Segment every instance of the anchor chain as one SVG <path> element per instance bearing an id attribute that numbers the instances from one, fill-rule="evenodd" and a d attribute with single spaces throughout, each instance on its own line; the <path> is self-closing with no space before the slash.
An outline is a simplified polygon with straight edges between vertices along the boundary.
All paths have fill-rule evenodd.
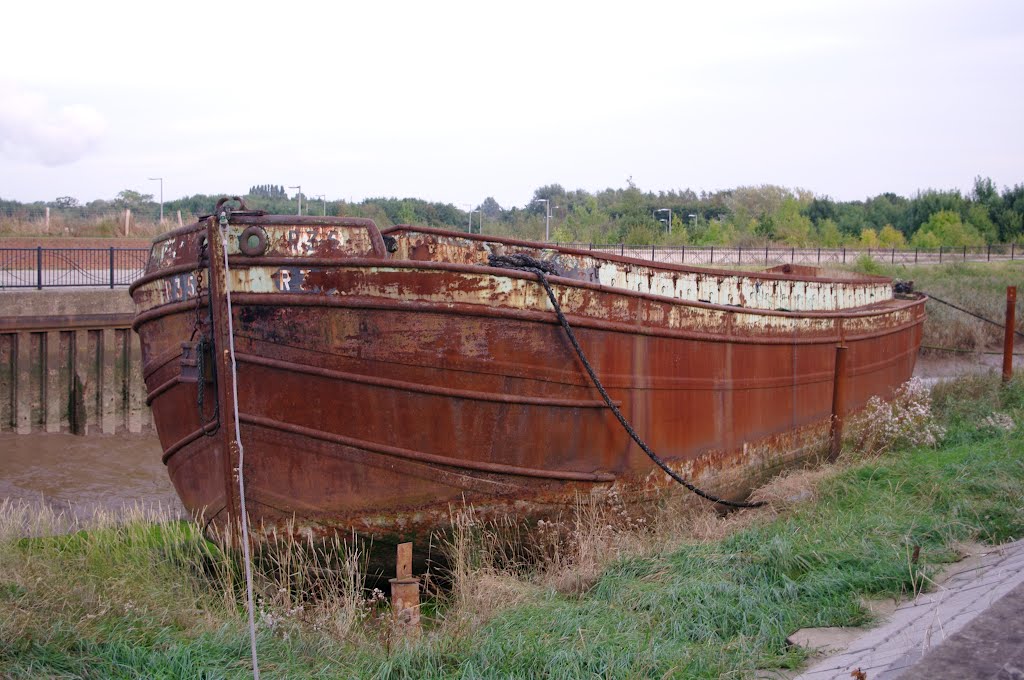
<path id="1" fill-rule="evenodd" d="M 535 274 L 545 290 L 561 325 L 593 383 L 601 395 L 605 403 L 628 434 L 653 462 L 675 481 L 693 493 L 709 501 L 730 507 L 743 508 L 753 508 L 765 506 L 765 501 L 744 502 L 728 500 L 701 489 L 684 478 L 675 471 L 649 447 L 625 418 L 604 387 L 587 358 L 559 304 L 547 278 L 547 274 L 557 274 L 555 267 L 551 264 L 524 254 L 504 255 L 490 255 L 488 259 L 491 266 L 531 272 Z"/>

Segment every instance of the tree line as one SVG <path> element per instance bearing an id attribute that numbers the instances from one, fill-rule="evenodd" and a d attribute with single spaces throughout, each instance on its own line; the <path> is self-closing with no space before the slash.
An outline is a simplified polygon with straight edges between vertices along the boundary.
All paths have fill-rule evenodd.
<path id="1" fill-rule="evenodd" d="M 794 189 L 769 184 L 698 193 L 690 189 L 654 192 L 641 190 L 629 179 L 624 187 L 599 191 L 567 190 L 557 183 L 539 187 L 525 206 L 504 208 L 491 196 L 470 210 L 415 198 L 370 198 L 354 202 L 287 194 L 283 185 L 268 184 L 252 186 L 245 198 L 248 207 L 278 214 L 296 214 L 301 199 L 302 214 L 365 217 L 384 227 L 401 223 L 536 240 L 544 239 L 548 210 L 551 239 L 557 242 L 640 245 L 724 245 L 752 247 L 775 244 L 803 247 L 929 248 L 974 246 L 1024 241 L 1024 183 L 998 189 L 990 178 L 977 177 L 969 194 L 954 190 L 923 190 L 908 198 L 890 192 L 857 201 L 839 201 L 798 188 Z M 59 197 L 50 202 L 24 203 L 0 200 L 0 216 L 32 217 L 51 207 L 66 217 L 80 214 L 83 218 L 106 211 L 132 209 L 138 216 L 156 216 L 159 208 L 152 195 L 125 189 L 114 198 L 81 204 L 72 196 Z M 164 202 L 165 216 L 180 211 L 188 220 L 210 212 L 220 195 L 200 194 Z"/>

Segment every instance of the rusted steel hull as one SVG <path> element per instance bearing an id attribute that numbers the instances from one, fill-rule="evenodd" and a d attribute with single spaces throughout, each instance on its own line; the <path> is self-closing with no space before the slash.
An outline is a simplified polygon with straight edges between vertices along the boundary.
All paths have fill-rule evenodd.
<path id="1" fill-rule="evenodd" d="M 534 275 L 486 266 L 488 253 L 529 253 L 555 264 L 560 274 L 550 277 L 561 306 L 608 392 L 651 447 L 683 475 L 716 494 L 735 499 L 785 464 L 827 452 L 837 345 L 847 346 L 844 406 L 854 411 L 875 394 L 886 396 L 911 376 L 921 338 L 925 299 L 894 299 L 889 281 L 870 277 L 746 274 L 673 267 L 513 241 L 487 240 L 425 229 L 397 228 L 382 236 L 366 221 L 272 217 L 234 212 L 225 239 L 212 219 L 155 241 L 147 274 L 132 287 L 151 403 L 169 474 L 187 508 L 218 523 L 237 517 L 238 507 L 225 291 L 230 289 L 247 508 L 256 525 L 314 532 L 354 531 L 382 542 L 417 540 L 449 520 L 451 505 L 471 504 L 485 517 L 511 513 L 523 517 L 555 514 L 583 495 L 614 487 L 627 499 L 649 499 L 673 483 L 628 438 L 591 384 Z M 199 337 L 198 358 L 182 370 L 182 345 Z M 229 251 L 229 271 L 221 265 L 222 247 Z M 209 257 L 201 256 L 200 237 L 206 237 Z"/>

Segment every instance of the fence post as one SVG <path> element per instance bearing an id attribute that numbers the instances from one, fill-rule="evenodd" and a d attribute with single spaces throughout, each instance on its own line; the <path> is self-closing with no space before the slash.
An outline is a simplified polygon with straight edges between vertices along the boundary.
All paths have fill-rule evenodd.
<path id="1" fill-rule="evenodd" d="M 589 244 L 589 250 L 591 250 L 592 252 L 594 244 L 592 242 L 590 243 Z"/>
<path id="2" fill-rule="evenodd" d="M 655 260 L 655 247 L 653 244 L 651 247 L 651 259 L 653 263 Z"/>
<path id="3" fill-rule="evenodd" d="M 769 250 L 767 244 L 765 247 L 765 266 L 769 265 L 768 264 L 769 258 Z"/>
<path id="4" fill-rule="evenodd" d="M 125 229 L 125 234 L 126 238 L 129 235 L 130 225 L 131 210 L 128 208 L 126 208 L 124 217 Z"/>
<path id="5" fill-rule="evenodd" d="M 49 233 L 50 227 L 50 208 L 46 206 L 45 211 L 45 231 Z"/>
<path id="6" fill-rule="evenodd" d="M 846 262 L 846 250 L 844 246 L 842 249 L 842 261 L 844 265 Z"/>
<path id="7" fill-rule="evenodd" d="M 1011 262 L 1014 258 L 1015 242 L 1011 242 L 1011 258 L 1010 256 Z"/>
<path id="8" fill-rule="evenodd" d="M 942 261 L 942 255 L 943 249 L 941 245 L 939 248 L 939 262 L 941 265 Z"/>
<path id="9" fill-rule="evenodd" d="M 820 265 L 821 261 L 821 250 L 820 246 L 817 250 L 817 264 Z"/>
<path id="10" fill-rule="evenodd" d="M 918 262 L 918 250 L 919 249 L 915 248 L 914 255 L 915 255 L 914 260 L 915 264 L 919 263 Z"/>
<path id="11" fill-rule="evenodd" d="M 42 290 L 42 247 L 37 245 L 37 289 Z"/>
<path id="12" fill-rule="evenodd" d="M 624 243 L 620 243 L 620 256 L 624 256 Z"/>
<path id="13" fill-rule="evenodd" d="M 742 264 L 742 248 L 738 246 L 737 251 L 737 264 L 740 265 Z"/>
<path id="14" fill-rule="evenodd" d="M 714 246 L 711 246 L 710 251 L 710 264 L 713 264 L 714 260 Z"/>
<path id="15" fill-rule="evenodd" d="M 964 246 L 963 249 L 963 261 L 965 261 L 966 263 L 967 255 L 967 246 Z"/>
<path id="16" fill-rule="evenodd" d="M 791 264 L 795 264 L 795 247 L 791 249 Z"/>
<path id="17" fill-rule="evenodd" d="M 991 262 L 991 244 L 987 244 L 987 261 Z"/>
<path id="18" fill-rule="evenodd" d="M 685 246 L 681 246 L 680 249 L 681 249 L 681 253 L 680 264 L 685 264 Z"/>
<path id="19" fill-rule="evenodd" d="M 891 263 L 894 264 L 895 260 L 895 248 L 892 249 Z"/>
<path id="20" fill-rule="evenodd" d="M 177 218 L 179 227 L 183 227 L 183 222 L 181 212 L 179 209 L 177 212 Z"/>
<path id="21" fill-rule="evenodd" d="M 1003 382 L 1008 382 L 1012 379 L 1013 365 L 1012 367 L 1015 324 L 1016 286 L 1008 286 L 1007 291 L 1005 324 L 1002 378 Z"/>
<path id="22" fill-rule="evenodd" d="M 109 264 L 110 284 L 110 288 L 113 289 L 114 287 L 114 247 L 110 246 L 109 249 Z"/>

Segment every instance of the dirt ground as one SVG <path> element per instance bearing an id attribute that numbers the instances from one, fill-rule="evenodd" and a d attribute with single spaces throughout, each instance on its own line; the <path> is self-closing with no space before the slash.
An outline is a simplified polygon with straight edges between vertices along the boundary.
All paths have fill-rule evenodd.
<path id="1" fill-rule="evenodd" d="M 964 375 L 992 372 L 1001 373 L 1002 369 L 1002 354 L 951 354 L 935 352 L 928 352 L 919 355 L 913 375 L 922 379 L 929 387 L 940 381 L 951 379 Z M 1013 361 L 1013 369 L 1015 374 L 1024 370 L 1024 346 L 1018 343 Z"/>

